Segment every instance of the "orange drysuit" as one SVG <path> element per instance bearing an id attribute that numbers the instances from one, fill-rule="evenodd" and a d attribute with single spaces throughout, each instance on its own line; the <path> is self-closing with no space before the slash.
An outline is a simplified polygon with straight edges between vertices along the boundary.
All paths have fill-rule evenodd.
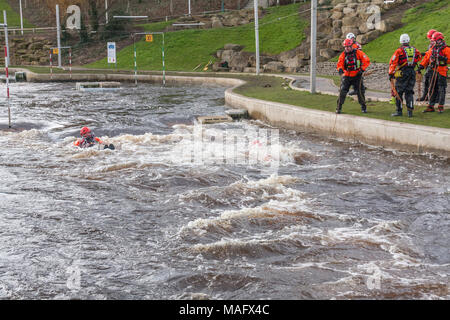
<path id="1" fill-rule="evenodd" d="M 434 47 L 428 50 L 425 55 L 421 63 L 421 65 L 425 68 L 430 64 L 433 69 L 437 67 L 437 69 L 438 73 L 444 77 L 447 77 L 448 67 L 449 62 L 450 64 L 450 48 L 449 46 L 445 46 L 437 52 L 438 56 L 433 58 L 432 60 L 433 49 Z"/>
<path id="2" fill-rule="evenodd" d="M 370 64 L 370 60 L 368 56 L 364 52 L 360 50 L 353 49 L 350 53 L 342 52 L 339 58 L 337 65 L 337 70 L 342 69 L 344 72 L 344 76 L 353 77 L 357 75 L 360 70 L 364 72 Z"/>

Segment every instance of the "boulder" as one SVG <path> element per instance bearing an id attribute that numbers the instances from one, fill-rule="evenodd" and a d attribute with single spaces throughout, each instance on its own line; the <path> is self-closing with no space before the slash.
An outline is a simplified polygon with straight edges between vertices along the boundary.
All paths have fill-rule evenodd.
<path id="1" fill-rule="evenodd" d="M 395 18 L 384 19 L 381 21 L 378 30 L 381 31 L 383 33 L 390 32 L 400 27 L 402 24 L 400 19 L 393 17 Z"/>
<path id="2" fill-rule="evenodd" d="M 221 57 L 222 62 L 223 61 L 227 61 L 229 63 L 233 57 L 233 56 L 237 54 L 237 52 L 232 50 L 223 50 Z"/>
<path id="3" fill-rule="evenodd" d="M 365 14 L 367 13 L 367 8 L 372 4 L 368 3 L 361 3 L 359 4 L 358 4 L 355 10 L 358 15 Z M 366 0 L 361 0 L 364 1 Z"/>
<path id="4" fill-rule="evenodd" d="M 356 38 L 357 42 L 358 42 L 361 44 L 366 44 L 374 40 L 382 34 L 381 31 L 377 30 L 373 30 L 375 31 L 372 31 L 362 35 L 358 35 Z"/>
<path id="5" fill-rule="evenodd" d="M 341 19 L 344 15 L 343 13 L 339 11 L 335 11 L 335 13 L 334 11 L 330 18 L 332 20 L 337 20 Z"/>
<path id="6" fill-rule="evenodd" d="M 214 55 L 219 59 L 223 58 L 222 57 L 222 54 L 224 50 L 217 50 L 216 54 Z"/>
<path id="7" fill-rule="evenodd" d="M 336 51 L 329 48 L 325 48 L 327 49 L 321 49 L 320 51 L 320 55 L 328 60 L 336 56 Z"/>
<path id="8" fill-rule="evenodd" d="M 334 38 L 338 38 L 342 36 L 342 32 L 340 27 L 335 27 L 337 28 L 333 28 L 332 31 L 332 37 Z"/>
<path id="9" fill-rule="evenodd" d="M 328 43 L 328 47 L 336 51 L 340 51 L 343 50 L 343 45 L 342 47 L 343 39 L 339 38 L 338 39 L 334 39 L 328 40 L 327 45 Z"/>
<path id="10" fill-rule="evenodd" d="M 278 61 L 272 61 L 264 65 L 264 71 L 267 72 L 283 72 L 285 69 L 284 64 Z"/>
<path id="11" fill-rule="evenodd" d="M 296 56 L 295 50 L 290 50 L 281 53 L 277 56 L 277 60 L 281 61 L 282 62 L 286 61 Z"/>
<path id="12" fill-rule="evenodd" d="M 213 18 L 211 21 L 212 25 L 211 23 L 212 28 L 223 28 L 223 25 L 221 21 L 219 21 L 221 20 L 217 18 Z"/>
<path id="13" fill-rule="evenodd" d="M 353 26 L 344 26 L 341 28 L 342 32 L 342 33 L 345 37 L 348 33 L 352 33 L 356 35 L 359 34 L 359 29 L 357 27 Z"/>
<path id="14" fill-rule="evenodd" d="M 267 56 L 260 56 L 260 66 L 262 66 L 267 64 L 270 62 L 275 61 L 277 60 L 273 57 Z M 250 58 L 250 66 L 252 67 L 256 67 L 256 56 L 253 54 Z"/>
<path id="15" fill-rule="evenodd" d="M 319 33 L 322 33 L 321 37 L 323 38 L 327 36 L 323 35 L 324 34 L 330 34 L 333 27 L 326 24 L 322 23 L 320 23 L 317 28 L 318 34 L 319 37 Z"/>
<path id="16" fill-rule="evenodd" d="M 230 68 L 235 69 L 242 69 L 242 70 L 247 67 L 250 67 L 250 57 L 254 54 L 247 52 L 239 52 L 238 54 L 234 55 L 231 59 L 229 63 Z"/>
<path id="17" fill-rule="evenodd" d="M 342 21 L 340 20 L 336 20 L 332 22 L 332 27 L 335 28 L 341 28 L 342 26 Z"/>
<path id="18" fill-rule="evenodd" d="M 356 17 L 344 17 L 342 20 L 342 26 L 355 26 L 357 27 L 363 23 L 363 22 L 360 18 Z"/>
<path id="19" fill-rule="evenodd" d="M 238 17 L 230 17 L 232 18 L 224 19 L 222 23 L 224 26 L 231 27 L 238 26 L 240 21 L 240 18 Z"/>
<path id="20" fill-rule="evenodd" d="M 317 17 L 318 21 L 326 21 L 324 20 L 328 21 L 328 19 L 331 15 L 331 11 L 327 10 L 325 11 L 319 11 Z"/>
<path id="21" fill-rule="evenodd" d="M 220 62 L 216 62 L 214 63 L 213 63 L 212 67 L 211 67 L 214 72 L 215 72 L 219 71 L 220 67 Z"/>
<path id="22" fill-rule="evenodd" d="M 290 59 L 285 61 L 283 64 L 285 68 L 298 68 L 303 66 L 308 62 L 306 61 L 298 58 L 298 57 L 294 57 Z"/>
<path id="23" fill-rule="evenodd" d="M 332 12 L 342 12 L 345 7 L 346 7 L 344 2 L 346 1 L 344 0 L 340 0 L 338 3 L 334 4 L 333 3 L 334 7 L 332 10 Z"/>
<path id="24" fill-rule="evenodd" d="M 212 22 L 210 21 L 205 21 L 203 26 L 200 26 L 201 29 L 211 29 L 212 27 Z"/>
<path id="25" fill-rule="evenodd" d="M 347 7 L 345 7 L 342 12 L 343 12 L 344 15 L 351 14 L 351 13 L 355 13 L 355 10 L 351 8 Z"/>
<path id="26" fill-rule="evenodd" d="M 368 24 L 367 23 L 363 23 L 361 24 L 360 24 L 358 28 L 361 34 L 364 34 L 372 30 L 374 29 L 369 29 L 369 26 L 372 26 L 370 23 L 368 27 Z"/>

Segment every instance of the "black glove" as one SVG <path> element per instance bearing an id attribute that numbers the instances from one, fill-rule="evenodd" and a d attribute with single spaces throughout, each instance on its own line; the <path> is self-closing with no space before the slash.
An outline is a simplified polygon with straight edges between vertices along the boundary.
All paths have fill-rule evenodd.
<path id="1" fill-rule="evenodd" d="M 419 63 L 418 70 L 419 72 L 425 68 L 420 64 Z"/>
<path id="2" fill-rule="evenodd" d="M 422 52 L 421 55 L 423 58 L 426 54 L 426 52 Z"/>
<path id="3" fill-rule="evenodd" d="M 362 76 L 363 72 L 365 72 L 363 70 L 359 70 L 356 76 Z"/>
<path id="4" fill-rule="evenodd" d="M 394 78 L 394 74 L 389 74 L 389 81 L 393 79 Z"/>
<path id="5" fill-rule="evenodd" d="M 341 75 L 345 72 L 341 69 L 339 69 L 338 73 L 339 71 L 339 75 Z"/>

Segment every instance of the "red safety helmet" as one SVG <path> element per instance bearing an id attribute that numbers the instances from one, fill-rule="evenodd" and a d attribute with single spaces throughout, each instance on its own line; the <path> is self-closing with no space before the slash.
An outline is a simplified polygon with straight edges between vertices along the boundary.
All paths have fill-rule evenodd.
<path id="1" fill-rule="evenodd" d="M 350 45 L 350 48 L 353 44 L 353 40 L 351 39 L 345 39 L 343 43 L 344 48 L 345 47 L 349 47 Z"/>
<path id="2" fill-rule="evenodd" d="M 432 37 L 432 39 L 433 41 L 444 40 L 444 37 L 442 33 L 440 32 L 435 32 Z"/>
<path id="3" fill-rule="evenodd" d="M 432 29 L 430 29 L 427 34 L 427 38 L 431 40 L 434 33 L 437 32 L 436 30 Z"/>
<path id="4" fill-rule="evenodd" d="M 87 127 L 83 127 L 80 131 L 80 135 L 84 137 L 85 136 L 91 133 L 91 130 Z"/>

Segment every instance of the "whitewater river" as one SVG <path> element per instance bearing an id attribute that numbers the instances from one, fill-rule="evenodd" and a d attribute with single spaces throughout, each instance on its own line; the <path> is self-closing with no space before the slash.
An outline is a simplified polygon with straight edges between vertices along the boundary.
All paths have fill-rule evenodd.
<path id="1" fill-rule="evenodd" d="M 258 121 L 247 121 L 198 127 L 193 121 L 195 116 L 224 114 L 224 87 L 165 87 L 143 84 L 105 93 L 75 91 L 75 84 L 36 84 L 18 83 L 12 85 L 12 113 L 16 131 L 4 131 L 7 113 L 3 99 L 1 104 L 0 159 L 0 299 L 365 299 L 449 299 L 450 244 L 450 160 L 428 155 L 415 155 L 323 138 L 315 135 L 271 128 Z M 116 145 L 117 150 L 77 149 L 72 145 L 85 124 L 105 140 Z M 228 138 L 234 131 L 247 138 L 245 145 Z M 246 159 L 255 152 L 261 155 L 255 162 L 232 161 L 236 158 Z M 222 146 L 233 147 L 234 153 L 221 155 Z M 254 133 L 267 133 L 268 139 L 252 137 Z M 196 139 L 201 132 L 201 149 Z"/>

